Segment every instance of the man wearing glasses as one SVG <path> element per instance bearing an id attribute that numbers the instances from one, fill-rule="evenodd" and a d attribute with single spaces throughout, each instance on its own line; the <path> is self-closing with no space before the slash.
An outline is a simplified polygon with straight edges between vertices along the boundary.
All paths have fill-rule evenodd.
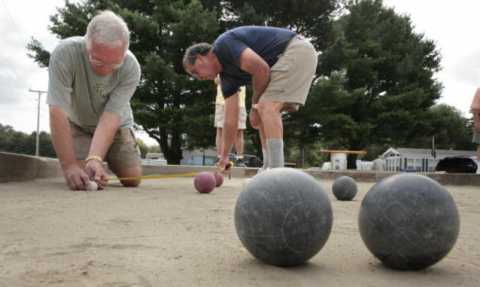
<path id="1" fill-rule="evenodd" d="M 49 106 L 52 141 L 63 170 L 65 180 L 71 190 L 86 190 L 88 181 L 96 181 L 100 189 L 104 188 L 109 178 L 103 165 L 104 159 L 110 168 L 119 178 L 131 177 L 138 178 L 142 172 L 136 141 L 132 132 L 133 118 L 130 101 L 139 83 L 141 72 L 138 61 L 129 50 L 129 30 L 123 19 L 110 11 L 103 11 L 92 19 L 88 25 L 86 35 L 82 37 L 73 37 L 62 40 L 51 54 L 49 66 L 49 82 L 47 102 Z M 124 186 L 139 186 L 140 179 L 121 180 Z"/>

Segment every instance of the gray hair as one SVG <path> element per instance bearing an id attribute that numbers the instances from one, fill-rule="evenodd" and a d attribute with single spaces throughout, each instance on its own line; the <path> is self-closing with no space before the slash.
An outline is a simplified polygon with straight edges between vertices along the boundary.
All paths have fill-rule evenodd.
<path id="1" fill-rule="evenodd" d="M 91 19 L 88 25 L 85 37 L 88 49 L 93 42 L 106 45 L 109 47 L 115 48 L 121 46 L 125 46 L 125 50 L 127 50 L 129 45 L 130 37 L 130 32 L 126 23 L 121 17 L 109 10 L 104 10 Z"/>
<path id="2" fill-rule="evenodd" d="M 212 50 L 212 45 L 208 43 L 198 43 L 189 47 L 185 52 L 183 59 L 183 66 L 186 67 L 189 65 L 193 65 L 195 62 L 199 54 L 200 55 L 204 56 L 207 54 Z"/>

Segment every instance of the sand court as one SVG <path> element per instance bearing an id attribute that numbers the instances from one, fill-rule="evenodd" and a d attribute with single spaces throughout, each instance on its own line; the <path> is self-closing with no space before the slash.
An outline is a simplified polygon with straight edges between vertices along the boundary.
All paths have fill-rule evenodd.
<path id="1" fill-rule="evenodd" d="M 480 251 L 477 246 L 480 239 L 479 212 L 480 193 L 477 186 L 446 186 L 456 201 L 460 213 L 461 229 L 457 243 L 449 255 L 435 266 L 419 272 L 405 272 L 389 270 L 381 265 L 368 251 L 361 240 L 357 225 L 357 218 L 361 200 L 373 183 L 359 183 L 359 192 L 353 202 L 337 201 L 331 193 L 332 180 L 319 180 L 327 191 L 332 202 L 334 218 L 332 232 L 325 246 L 308 264 L 293 268 L 280 268 L 264 264 L 254 259 L 242 245 L 236 235 L 233 220 L 233 211 L 236 199 L 247 179 L 234 177 L 210 194 L 200 194 L 195 191 L 192 178 L 170 178 L 146 180 L 139 189 L 127 189 L 114 182 L 103 192 L 74 192 L 67 190 L 62 178 L 50 178 L 0 184 L 0 286 L 321 286 L 478 286 L 480 279 Z"/>

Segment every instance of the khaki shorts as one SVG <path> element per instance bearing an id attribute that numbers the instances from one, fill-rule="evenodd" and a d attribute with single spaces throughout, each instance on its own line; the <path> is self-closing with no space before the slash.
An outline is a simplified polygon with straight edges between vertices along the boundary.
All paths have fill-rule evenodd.
<path id="1" fill-rule="evenodd" d="M 317 53 L 312 44 L 301 36 L 296 35 L 289 43 L 283 54 L 279 58 L 277 62 L 271 68 L 270 82 L 259 100 L 264 100 L 275 101 L 300 105 L 304 105 L 312 83 L 317 67 Z"/>
<path id="2" fill-rule="evenodd" d="M 115 173 L 122 169 L 140 166 L 141 164 L 138 147 L 133 132 L 130 128 L 120 128 L 117 132 L 114 137 L 113 141 L 107 153 L 105 160 L 108 164 L 109 168 Z M 71 122 L 70 124 L 75 152 L 77 160 L 84 160 L 88 155 L 93 135 L 93 133 Z"/>
<path id="3" fill-rule="evenodd" d="M 224 109 L 224 105 L 217 105 L 216 104 L 215 109 L 214 127 L 219 128 L 223 128 L 224 126 L 224 116 L 225 112 Z M 246 120 L 247 116 L 246 109 L 245 107 L 240 107 L 239 112 L 238 125 L 238 129 L 243 130 L 247 129 L 246 128 Z"/>

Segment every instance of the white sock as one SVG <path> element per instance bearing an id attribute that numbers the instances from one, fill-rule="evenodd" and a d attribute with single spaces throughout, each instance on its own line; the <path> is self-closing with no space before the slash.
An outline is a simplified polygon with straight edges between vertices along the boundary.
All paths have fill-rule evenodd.
<path id="1" fill-rule="evenodd" d="M 284 147 L 283 139 L 273 138 L 269 139 L 267 139 L 267 146 L 269 162 L 269 167 L 271 168 L 284 167 Z"/>

